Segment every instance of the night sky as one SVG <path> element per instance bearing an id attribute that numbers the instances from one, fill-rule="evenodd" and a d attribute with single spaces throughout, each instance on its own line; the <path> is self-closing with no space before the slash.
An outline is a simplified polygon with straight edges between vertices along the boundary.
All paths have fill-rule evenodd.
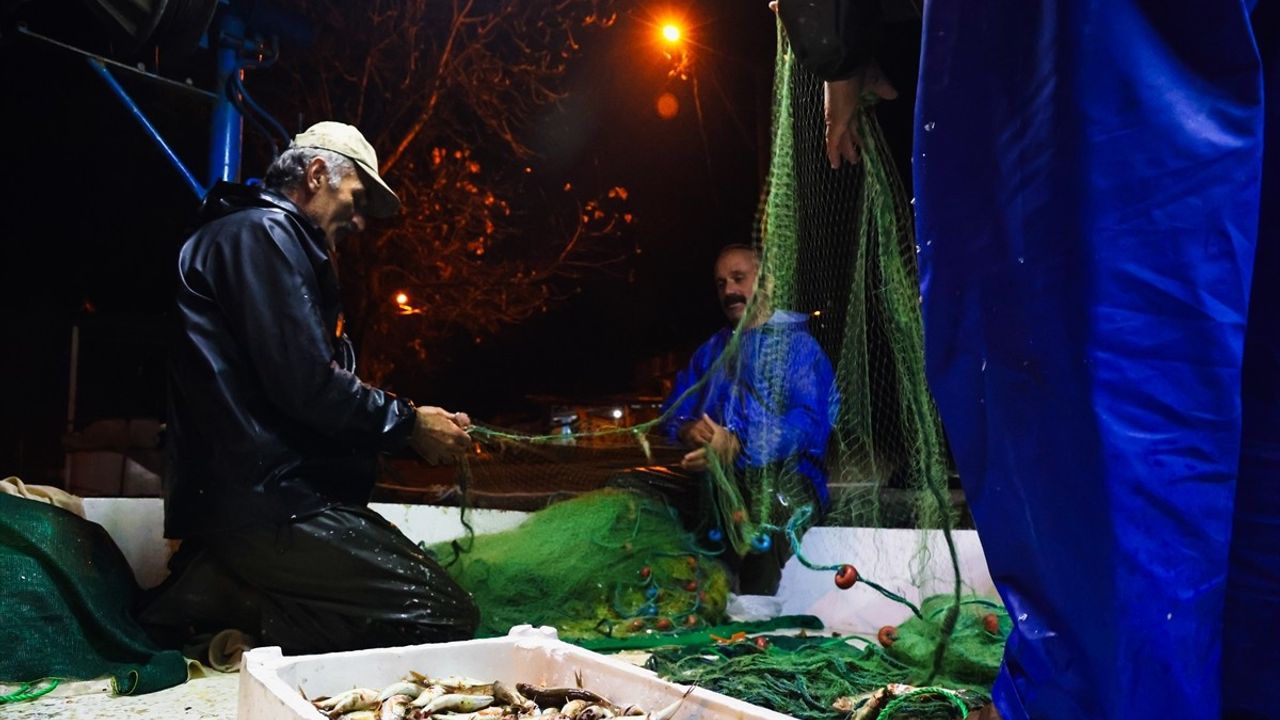
<path id="1" fill-rule="evenodd" d="M 709 267 L 720 245 L 748 241 L 765 165 L 774 45 L 773 19 L 763 3 L 707 0 L 672 10 L 687 17 L 692 33 L 703 118 L 697 121 L 691 82 L 669 79 L 649 21 L 667 14 L 665 7 L 634 7 L 609 31 L 589 38 L 567 81 L 570 97 L 528 128 L 528 141 L 543 154 L 534 167 L 549 188 L 567 183 L 628 187 L 641 252 L 620 274 L 589 278 L 572 301 L 538 319 L 453 355 L 449 366 L 430 376 L 400 371 L 390 382 L 415 400 L 469 411 L 479 419 L 500 418 L 531 408 L 524 396 L 553 394 L 581 399 L 639 391 L 652 384 L 652 373 L 641 369 L 656 358 L 678 363 L 723 321 L 713 296 Z M 0 471 L 33 482 L 53 481 L 61 462 L 59 448 L 67 411 L 70 331 L 77 319 L 82 327 L 76 425 L 106 417 L 160 417 L 163 412 L 164 327 L 172 296 L 175 257 L 196 208 L 195 195 L 81 57 L 12 32 L 14 22 L 81 48 L 119 58 L 82 2 L 6 3 L 2 42 L 7 135 L 3 194 L 7 228 L 0 280 L 5 336 L 0 368 L 7 383 L 0 437 Z M 203 102 L 118 72 L 121 81 L 201 180 L 206 166 L 208 110 Z M 161 71 L 209 87 L 210 58 L 200 51 L 185 61 L 162 58 Z M 681 113 L 671 121 L 658 118 L 654 101 L 663 90 L 677 95 Z M 245 175 L 259 175 L 266 158 L 246 158 Z"/>

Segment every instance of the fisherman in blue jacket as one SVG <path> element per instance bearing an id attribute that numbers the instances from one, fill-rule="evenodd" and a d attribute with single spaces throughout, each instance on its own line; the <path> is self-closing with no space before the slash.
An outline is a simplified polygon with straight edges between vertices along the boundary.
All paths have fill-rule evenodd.
<path id="1" fill-rule="evenodd" d="M 838 402 L 831 363 L 806 326 L 806 314 L 770 309 L 766 292 L 755 293 L 761 265 L 759 251 L 747 245 L 725 246 L 715 262 L 715 282 L 719 302 L 729 322 L 698 348 L 664 404 L 665 435 L 689 449 L 679 465 L 686 472 L 703 474 L 711 463 L 710 453 L 715 453 L 721 467 L 731 468 L 740 480 L 764 476 L 798 479 L 798 497 L 786 498 L 787 503 L 812 502 L 819 510 L 829 502 L 824 457 Z M 742 559 L 738 572 L 738 592 L 769 595 L 776 591 L 782 566 L 790 552 L 779 536 L 762 552 L 754 552 Z M 737 352 L 725 353 L 736 331 L 741 333 Z"/>

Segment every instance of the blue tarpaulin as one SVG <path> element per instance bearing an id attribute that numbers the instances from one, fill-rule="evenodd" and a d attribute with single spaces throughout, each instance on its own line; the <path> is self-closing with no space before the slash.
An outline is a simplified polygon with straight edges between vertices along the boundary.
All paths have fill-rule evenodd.
<path id="1" fill-rule="evenodd" d="M 1228 580 L 1223 647 L 1223 715 L 1242 718 L 1280 718 L 1280 703 L 1273 694 L 1280 685 L 1280 3 L 1264 0 L 1253 14 L 1260 52 L 1265 68 L 1266 132 L 1261 215 L 1243 364 L 1243 410 L 1242 442 Z"/>
<path id="2" fill-rule="evenodd" d="M 1069 718 L 1280 717 L 1280 526 L 1280 258 L 1275 144 L 1263 150 L 1265 133 L 1278 144 L 1275 97 L 1264 100 L 1264 57 L 1274 87 L 1274 34 L 1248 2 L 992 0 L 980 4 L 935 0 L 926 5 L 914 161 L 928 375 L 995 581 L 1015 622 L 994 699 L 1005 720 Z"/>

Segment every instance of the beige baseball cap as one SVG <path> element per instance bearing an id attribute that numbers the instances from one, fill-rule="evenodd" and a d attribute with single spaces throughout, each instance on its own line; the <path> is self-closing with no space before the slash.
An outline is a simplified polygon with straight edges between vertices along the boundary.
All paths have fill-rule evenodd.
<path id="1" fill-rule="evenodd" d="M 356 127 L 335 121 L 324 121 L 315 124 L 294 138 L 291 147 L 300 148 L 318 148 L 335 152 L 352 160 L 366 180 L 373 180 L 367 183 L 369 214 L 375 217 L 393 217 L 399 212 L 400 200 L 378 173 L 378 163 L 375 150 Z"/>

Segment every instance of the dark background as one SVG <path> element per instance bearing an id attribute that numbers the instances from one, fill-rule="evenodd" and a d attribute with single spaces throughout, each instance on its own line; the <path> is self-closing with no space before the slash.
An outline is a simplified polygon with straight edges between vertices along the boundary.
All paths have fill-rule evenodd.
<path id="1" fill-rule="evenodd" d="M 469 411 L 480 420 L 530 410 L 526 396 L 548 394 L 582 398 L 642 391 L 676 367 L 720 323 L 709 268 L 720 245 L 748 241 L 766 165 L 775 24 L 764 3 L 706 0 L 672 11 L 686 17 L 703 116 L 696 114 L 692 82 L 667 77 L 668 64 L 653 38 L 655 11 L 634 7 L 609 31 L 588 39 L 567 81 L 571 96 L 528 129 L 529 142 L 542 153 L 538 172 L 550 189 L 566 183 L 627 187 L 641 250 L 620 273 L 589 277 L 571 302 L 477 346 L 462 344 L 451 353 L 449 365 L 430 375 L 398 372 L 391 384 L 417 400 Z M 81 56 L 14 32 L 16 22 L 68 44 L 128 62 L 80 1 L 4 4 L 0 64 L 6 100 L 3 187 L 5 225 L 0 286 L 4 338 L 0 361 L 4 400 L 0 429 L 0 475 L 15 474 L 30 482 L 54 482 L 61 467 L 61 437 L 66 428 L 71 327 L 81 326 L 75 417 L 78 428 L 97 418 L 164 417 L 164 332 L 176 256 L 196 205 L 195 195 Z M 119 71 L 117 77 L 199 179 L 205 182 L 209 113 L 206 101 Z M 185 58 L 159 57 L 160 73 L 209 89 L 213 61 L 206 50 Z M 677 118 L 662 121 L 655 112 L 656 97 L 667 90 L 681 102 Z M 259 175 L 268 159 L 248 143 L 243 168 L 245 176 Z M 270 96 L 256 99 L 272 110 Z"/>

